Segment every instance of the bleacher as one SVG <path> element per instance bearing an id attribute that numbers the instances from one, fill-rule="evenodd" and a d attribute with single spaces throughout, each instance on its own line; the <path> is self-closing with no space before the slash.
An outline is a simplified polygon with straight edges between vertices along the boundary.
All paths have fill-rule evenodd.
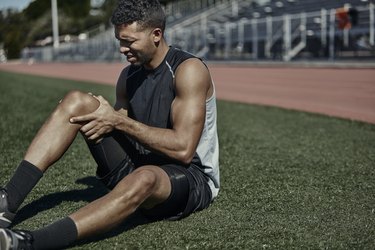
<path id="1" fill-rule="evenodd" d="M 373 36 L 370 31 L 370 27 L 374 28 L 374 22 L 369 13 L 374 10 L 369 7 L 372 0 L 290 0 L 180 0 L 169 4 L 165 8 L 167 16 L 167 24 L 166 37 L 169 43 L 210 60 L 277 60 L 312 59 L 317 58 L 323 60 L 350 57 L 375 58 Z M 28 49 L 24 51 L 24 59 L 32 58 L 36 60 L 115 61 L 121 60 L 121 56 L 118 52 L 117 43 L 113 35 L 113 30 L 108 30 L 93 38 L 77 43 L 61 45 L 59 49 L 47 48 Z M 354 26 L 349 30 L 339 30 L 335 22 L 334 26 L 329 22 L 333 12 L 346 4 L 349 4 L 358 11 L 358 25 Z"/>
<path id="2" fill-rule="evenodd" d="M 334 34 L 336 38 L 334 51 L 352 51 L 354 56 L 360 48 L 355 43 L 363 36 L 368 36 L 370 23 L 369 1 L 355 0 L 281 0 L 277 1 L 233 1 L 226 8 L 216 11 L 214 15 L 207 15 L 201 14 L 201 19 L 183 25 L 175 24 L 170 35 L 173 38 L 171 42 L 179 45 L 184 49 L 203 55 L 210 59 L 281 59 L 283 52 L 285 55 L 285 16 L 289 18 L 291 34 L 289 46 L 294 47 L 301 43 L 301 38 L 306 45 L 301 45 L 299 50 L 295 54 L 291 50 L 292 57 L 305 56 L 310 53 L 311 57 L 318 58 L 337 57 L 337 55 L 329 55 L 328 37 L 331 11 L 349 5 L 359 11 L 358 24 L 348 31 L 349 41 L 342 45 L 343 31 L 335 27 Z M 322 24 L 324 17 L 326 28 L 326 42 L 323 41 Z M 365 53 L 369 58 L 373 57 L 374 52 L 370 49 Z M 304 39 L 299 34 L 303 26 L 305 30 Z M 207 23 L 207 27 L 202 30 L 202 18 Z M 269 35 L 269 26 L 272 26 L 272 36 Z M 202 38 L 202 34 L 207 34 L 207 38 Z"/>

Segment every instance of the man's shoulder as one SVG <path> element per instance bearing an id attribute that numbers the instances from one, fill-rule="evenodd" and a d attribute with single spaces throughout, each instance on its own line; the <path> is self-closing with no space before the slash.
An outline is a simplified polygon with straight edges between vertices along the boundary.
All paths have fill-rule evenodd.
<path id="1" fill-rule="evenodd" d="M 195 55 L 189 52 L 179 48 L 171 46 L 170 49 L 170 57 L 174 58 L 178 60 L 185 60 L 191 58 L 195 58 L 200 59 Z"/>
<path id="2" fill-rule="evenodd" d="M 202 64 L 204 64 L 203 60 L 195 55 L 186 51 L 183 50 L 175 47 L 171 47 L 170 55 L 168 59 L 167 60 L 171 65 L 172 69 L 175 71 L 182 65 L 186 66 L 193 65 L 197 63 Z"/>

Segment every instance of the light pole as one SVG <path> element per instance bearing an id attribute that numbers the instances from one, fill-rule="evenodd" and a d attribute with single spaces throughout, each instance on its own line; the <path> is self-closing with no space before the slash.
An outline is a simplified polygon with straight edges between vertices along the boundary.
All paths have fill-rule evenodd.
<path id="1" fill-rule="evenodd" d="M 58 20 L 57 2 L 57 0 L 51 0 L 51 5 L 52 19 L 53 37 L 53 46 L 54 48 L 58 48 L 59 46 L 59 37 Z"/>

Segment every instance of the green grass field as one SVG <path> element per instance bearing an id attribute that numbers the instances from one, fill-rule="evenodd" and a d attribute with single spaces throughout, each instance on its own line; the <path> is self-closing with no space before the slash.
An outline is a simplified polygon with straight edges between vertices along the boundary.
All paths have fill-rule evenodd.
<path id="1" fill-rule="evenodd" d="M 222 187 L 218 198 L 208 209 L 176 222 L 165 221 L 142 225 L 128 229 L 138 218 L 134 218 L 117 230 L 102 237 L 79 243 L 71 249 L 308 249 L 375 249 L 375 126 L 363 123 L 317 115 L 274 108 L 218 101 L 218 121 L 221 153 L 220 158 Z M 1 135 L 0 144 L 0 186 L 5 185 L 38 129 L 60 99 L 71 89 L 79 89 L 102 95 L 113 102 L 115 88 L 108 86 L 0 72 L 0 111 L 1 115 L 0 130 Z M 33 230 L 64 217 L 90 201 L 105 193 L 105 189 L 95 178 L 95 165 L 82 138 L 78 137 L 63 158 L 51 168 L 28 197 L 16 218 L 14 228 Z"/>

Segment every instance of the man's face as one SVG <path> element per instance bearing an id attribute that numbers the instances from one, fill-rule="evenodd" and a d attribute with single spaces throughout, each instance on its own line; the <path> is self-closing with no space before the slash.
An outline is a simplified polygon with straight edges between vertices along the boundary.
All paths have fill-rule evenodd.
<path id="1" fill-rule="evenodd" d="M 119 40 L 120 44 L 120 52 L 126 56 L 128 62 L 135 65 L 147 65 L 153 58 L 154 52 L 156 47 L 154 43 L 153 36 L 153 30 L 149 29 L 141 29 L 138 24 L 135 22 L 131 24 L 126 24 L 120 25 L 115 27 L 115 37 Z"/>

